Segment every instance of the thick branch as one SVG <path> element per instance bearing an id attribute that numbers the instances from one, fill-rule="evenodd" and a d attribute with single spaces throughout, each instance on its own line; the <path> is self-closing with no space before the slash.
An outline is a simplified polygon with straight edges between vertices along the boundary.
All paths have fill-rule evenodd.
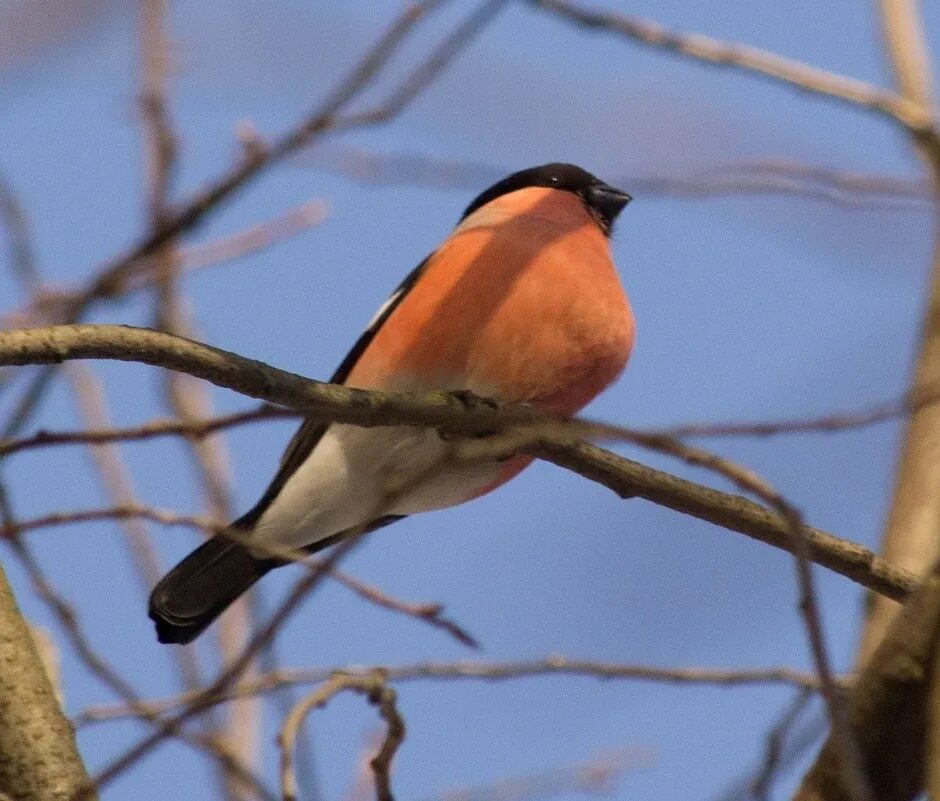
<path id="1" fill-rule="evenodd" d="M 863 753 L 870 778 L 880 801 L 911 801 L 923 787 L 928 690 L 933 673 L 932 666 L 940 623 L 940 564 L 938 564 L 894 620 L 884 638 L 858 678 L 849 696 L 851 721 Z M 837 769 L 837 757 L 830 737 L 796 797 L 796 801 L 841 801 L 849 798 Z"/>
<path id="2" fill-rule="evenodd" d="M 590 444 L 581 443 L 572 447 L 542 445 L 538 452 L 539 456 L 609 488 L 622 497 L 639 497 L 793 553 L 794 545 L 787 523 L 781 516 L 743 497 L 718 491 L 625 458 Z M 807 525 L 805 531 L 813 561 L 890 598 L 901 601 L 914 586 L 915 580 L 911 574 L 896 568 L 864 547 Z"/>
<path id="3" fill-rule="evenodd" d="M 496 408 L 459 394 L 439 392 L 423 396 L 390 394 L 316 382 L 226 351 L 167 334 L 132 327 L 80 325 L 0 332 L 0 364 L 54 363 L 73 359 L 96 358 L 135 361 L 185 372 L 244 394 L 330 420 L 367 426 L 398 424 L 434 426 L 453 434 L 478 435 L 541 419 L 533 410 L 523 407 Z M 795 545 L 785 518 L 739 496 L 720 492 L 645 466 L 587 444 L 542 442 L 534 452 L 543 458 L 608 487 L 624 498 L 637 496 L 743 534 L 792 553 Z M 896 569 L 859 545 L 807 526 L 806 532 L 814 561 L 897 601 L 913 587 L 914 579 L 904 571 Z"/>
<path id="4" fill-rule="evenodd" d="M 73 732 L 68 720 L 62 713 L 27 626 L 20 614 L 4 573 L 0 570 L 0 714 L 0 792 L 20 801 L 65 801 L 87 784 L 88 778 L 76 748 Z"/>
<path id="5" fill-rule="evenodd" d="M 898 464 L 894 494 L 882 542 L 882 553 L 890 562 L 916 574 L 925 572 L 940 554 L 940 451 L 940 406 L 930 405 L 915 410 L 910 418 Z M 909 98 L 929 112 L 931 82 L 921 21 L 913 4 L 905 0 L 883 0 L 882 10 L 889 54 L 901 88 Z M 921 394 L 940 384 L 940 238 L 934 244 L 933 268 L 922 328 L 920 348 L 912 381 L 911 395 Z M 870 610 L 859 652 L 860 664 L 871 655 L 897 611 L 896 605 L 887 601 L 875 599 Z M 940 141 L 934 128 L 929 126 L 913 138 L 913 143 L 931 169 L 935 194 L 940 191 Z"/>

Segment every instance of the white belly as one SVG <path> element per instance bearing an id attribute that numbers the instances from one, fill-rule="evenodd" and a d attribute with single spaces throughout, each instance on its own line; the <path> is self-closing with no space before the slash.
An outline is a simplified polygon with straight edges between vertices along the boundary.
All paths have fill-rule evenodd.
<path id="1" fill-rule="evenodd" d="M 447 461 L 448 445 L 432 430 L 407 427 L 364 428 L 345 425 L 332 425 L 312 453 L 288 480 L 274 501 L 258 521 L 253 537 L 260 543 L 290 548 L 302 548 L 344 530 L 367 523 L 384 515 L 402 515 L 444 508 L 462 503 L 482 490 L 498 477 L 498 463 L 456 463 Z"/>

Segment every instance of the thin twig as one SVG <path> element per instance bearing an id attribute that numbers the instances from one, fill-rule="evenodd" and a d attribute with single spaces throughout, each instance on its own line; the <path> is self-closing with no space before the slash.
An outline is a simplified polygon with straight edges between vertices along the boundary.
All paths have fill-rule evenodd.
<path id="1" fill-rule="evenodd" d="M 799 748 L 795 749 L 790 745 L 791 734 L 800 717 L 814 697 L 812 692 L 804 689 L 798 693 L 783 711 L 765 736 L 764 753 L 757 768 L 752 775 L 737 781 L 733 787 L 718 796 L 718 801 L 770 801 L 770 792 L 781 771 L 791 763 L 794 753 L 803 753 Z M 817 726 L 813 739 L 819 739 L 821 726 Z"/>
<path id="2" fill-rule="evenodd" d="M 405 738 L 405 724 L 397 708 L 395 691 L 388 685 L 382 670 L 376 670 L 366 675 L 352 674 L 337 674 L 328 679 L 323 685 L 299 701 L 292 709 L 285 719 L 279 735 L 281 790 L 283 801 L 298 801 L 298 789 L 294 766 L 294 749 L 300 729 L 307 716 L 314 710 L 323 707 L 340 692 L 353 691 L 366 695 L 371 703 L 378 707 L 380 716 L 387 724 L 387 731 L 379 750 L 370 763 L 374 774 L 378 801 L 394 801 L 390 785 L 390 774 L 392 761 L 397 750 Z"/>
<path id="3" fill-rule="evenodd" d="M 417 603 L 404 601 L 393 597 L 373 585 L 368 584 L 342 571 L 334 570 L 331 574 L 334 579 L 364 599 L 374 604 L 425 622 L 430 625 L 444 630 L 462 644 L 475 649 L 481 648 L 478 641 L 456 622 L 443 616 L 444 608 L 440 603 Z"/>
<path id="4" fill-rule="evenodd" d="M 13 539 L 43 528 L 91 522 L 145 520 L 164 526 L 180 526 L 194 529 L 201 532 L 228 538 L 251 547 L 255 551 L 268 557 L 299 564 L 310 571 L 317 571 L 320 560 L 304 552 L 256 542 L 209 517 L 190 515 L 130 502 L 103 508 L 68 511 L 58 511 L 47 515 L 0 525 L 0 538 Z M 475 638 L 456 622 L 443 616 L 444 608 L 441 603 L 411 602 L 396 598 L 373 585 L 368 584 L 343 571 L 333 570 L 329 572 L 333 579 L 368 602 L 389 610 L 411 617 L 446 632 L 461 643 L 475 649 L 480 647 Z"/>
<path id="5" fill-rule="evenodd" d="M 210 685 L 196 696 L 179 712 L 162 722 L 159 728 L 106 765 L 91 781 L 85 790 L 73 796 L 69 801 L 82 801 L 97 789 L 102 788 L 155 748 L 168 736 L 177 731 L 188 720 L 212 707 L 218 699 L 234 686 L 259 652 L 273 638 L 296 608 L 316 589 L 328 572 L 332 569 L 362 541 L 364 535 L 360 533 L 352 535 L 333 550 L 330 555 L 319 564 L 319 569 L 303 575 L 264 626 L 257 631 L 246 645 L 239 656 L 221 671 Z"/>
<path id="6" fill-rule="evenodd" d="M 836 433 L 854 430 L 898 419 L 940 401 L 940 391 L 933 391 L 916 400 L 909 397 L 880 402 L 861 409 L 836 412 L 814 417 L 746 422 L 713 422 L 691 423 L 647 430 L 649 435 L 679 438 L 766 437 L 802 433 Z M 184 422 L 177 420 L 157 420 L 130 427 L 66 431 L 39 431 L 25 438 L 0 442 L 0 458 L 27 450 L 68 445 L 148 440 L 166 436 L 184 436 L 188 438 L 200 438 L 221 430 L 261 421 L 299 418 L 300 412 L 263 403 L 255 409 L 223 415 L 209 419 Z"/>
<path id="7" fill-rule="evenodd" d="M 0 458 L 26 450 L 63 445 L 97 445 L 127 441 L 139 441 L 168 436 L 181 436 L 198 439 L 221 430 L 260 421 L 282 419 L 296 419 L 301 413 L 266 404 L 253 409 L 203 420 L 159 420 L 124 428 L 99 428 L 91 430 L 61 431 L 39 431 L 29 437 L 0 443 Z"/>
<path id="8" fill-rule="evenodd" d="M 751 46 L 718 40 L 699 34 L 681 33 L 644 19 L 586 7 L 567 0 L 529 0 L 533 5 L 583 27 L 613 33 L 697 61 L 759 75 L 798 89 L 875 111 L 897 121 L 912 131 L 920 131 L 929 125 L 930 119 L 923 106 L 889 90 L 876 87 L 861 81 L 831 72 Z"/>
<path id="9" fill-rule="evenodd" d="M 819 690 L 819 680 L 814 674 L 785 667 L 760 669 L 662 668 L 648 665 L 615 663 L 571 658 L 554 654 L 543 659 L 515 662 L 493 662 L 463 661 L 447 663 L 429 662 L 400 666 L 280 669 L 258 676 L 253 682 L 241 685 L 237 690 L 220 694 L 214 703 L 226 702 L 240 693 L 265 694 L 289 687 L 320 683 L 336 673 L 362 675 L 381 669 L 389 682 L 395 683 L 425 680 L 447 680 L 500 681 L 549 676 L 587 677 L 604 680 L 636 680 L 679 685 L 714 685 L 727 687 L 748 686 L 756 684 L 781 684 L 809 690 Z M 129 712 L 125 706 L 99 706 L 86 708 L 76 720 L 76 726 L 121 719 Z M 186 693 L 149 701 L 149 709 L 156 712 L 166 712 L 192 702 L 199 693 Z M 848 686 L 851 677 L 842 677 L 839 684 Z"/>
<path id="10" fill-rule="evenodd" d="M 566 797 L 571 794 L 588 794 L 596 796 L 613 796 L 616 791 L 616 780 L 628 771 L 648 768 L 657 755 L 656 749 L 648 747 L 628 747 L 615 750 L 603 751 L 586 760 L 550 769 L 540 773 L 501 779 L 489 785 L 448 790 L 426 799 L 426 801 L 540 801 L 559 796 Z"/>
<path id="11" fill-rule="evenodd" d="M 752 422 L 710 423 L 685 424 L 651 431 L 653 435 L 680 438 L 708 438 L 745 436 L 750 437 L 765 437 L 799 433 L 830 433 L 850 431 L 906 417 L 920 409 L 940 403 L 940 390 L 933 389 L 913 397 L 909 393 L 899 399 L 878 403 L 862 409 L 831 413 L 822 416 L 782 420 L 771 420 Z"/>

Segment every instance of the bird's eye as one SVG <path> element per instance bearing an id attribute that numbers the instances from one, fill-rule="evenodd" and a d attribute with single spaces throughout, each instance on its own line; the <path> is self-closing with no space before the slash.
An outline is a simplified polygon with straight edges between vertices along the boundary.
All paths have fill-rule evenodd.
<path id="1" fill-rule="evenodd" d="M 550 179 L 551 182 L 557 184 L 559 181 L 559 177 L 557 176 L 551 176 Z"/>

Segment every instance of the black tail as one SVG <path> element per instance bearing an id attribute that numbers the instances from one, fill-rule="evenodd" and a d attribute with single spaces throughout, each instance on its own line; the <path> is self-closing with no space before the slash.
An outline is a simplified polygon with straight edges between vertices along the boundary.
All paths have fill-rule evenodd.
<path id="1" fill-rule="evenodd" d="M 149 604 L 149 616 L 155 623 L 159 642 L 184 644 L 192 641 L 243 593 L 271 569 L 283 563 L 274 559 L 255 558 L 244 545 L 219 537 L 209 540 L 186 557 L 159 582 L 151 594 Z"/>

